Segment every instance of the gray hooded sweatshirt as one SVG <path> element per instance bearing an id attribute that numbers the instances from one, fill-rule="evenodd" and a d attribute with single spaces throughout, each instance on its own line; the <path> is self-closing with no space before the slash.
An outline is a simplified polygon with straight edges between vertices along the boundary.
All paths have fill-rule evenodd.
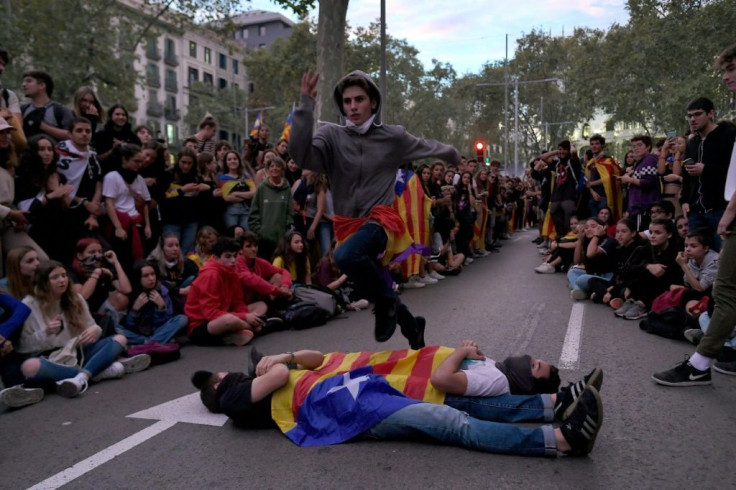
<path id="1" fill-rule="evenodd" d="M 363 134 L 344 125 L 328 124 L 321 127 L 313 134 L 314 119 L 313 114 L 315 102 L 311 96 L 302 95 L 299 104 L 294 113 L 290 141 L 290 154 L 299 166 L 327 175 L 330 181 L 336 215 L 353 218 L 367 216 L 375 205 L 391 205 L 394 198 L 394 188 L 397 170 L 402 165 L 417 159 L 436 157 L 457 165 L 461 156 L 454 147 L 432 140 L 421 139 L 409 134 L 403 126 L 382 124 L 379 119 L 381 100 L 380 91 L 368 75 L 361 71 L 354 71 L 344 77 L 358 76 L 365 79 L 372 88 L 370 96 L 377 99 L 376 116 L 370 128 Z M 334 99 L 342 116 L 346 116 L 342 108 L 342 95 L 335 87 Z"/>

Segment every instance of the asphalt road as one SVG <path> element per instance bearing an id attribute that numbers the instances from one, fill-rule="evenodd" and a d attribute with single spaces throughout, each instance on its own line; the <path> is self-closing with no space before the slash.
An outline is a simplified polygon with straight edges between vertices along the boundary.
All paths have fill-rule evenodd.
<path id="1" fill-rule="evenodd" d="M 240 370 L 244 363 L 244 348 L 228 347 L 214 348 L 184 347 L 181 360 L 120 379 L 92 385 L 87 393 L 71 401 L 51 394 L 39 404 L 18 410 L 0 412 L 0 488 L 28 488 L 45 481 L 51 488 L 67 481 L 65 488 L 424 488 L 730 488 L 736 484 L 732 470 L 736 432 L 736 379 L 713 372 L 713 386 L 675 389 L 654 385 L 650 373 L 672 366 L 693 350 L 689 345 L 648 335 L 639 330 L 638 323 L 616 319 L 609 309 L 583 302 L 573 310 L 563 275 L 537 275 L 531 270 L 539 261 L 528 231 L 506 241 L 501 253 L 477 260 L 460 275 L 422 289 L 403 292 L 402 298 L 415 313 L 428 317 L 427 343 L 455 346 L 466 337 L 480 342 L 487 356 L 497 359 L 524 352 L 569 367 L 560 371 L 563 382 L 577 380 L 594 366 L 602 367 L 605 374 L 602 391 L 605 419 L 594 450 L 588 457 L 547 459 L 494 455 L 424 442 L 356 442 L 321 448 L 297 448 L 276 430 L 241 431 L 218 419 L 208 420 L 187 413 L 187 400 L 165 412 L 164 421 L 128 416 L 194 393 L 188 378 L 195 369 Z M 398 334 L 382 345 L 372 340 L 372 317 L 369 311 L 355 312 L 310 331 L 284 332 L 258 339 L 255 344 L 265 354 L 309 348 L 327 352 L 405 348 L 405 340 Z M 577 338 L 574 318 L 582 314 Z"/>

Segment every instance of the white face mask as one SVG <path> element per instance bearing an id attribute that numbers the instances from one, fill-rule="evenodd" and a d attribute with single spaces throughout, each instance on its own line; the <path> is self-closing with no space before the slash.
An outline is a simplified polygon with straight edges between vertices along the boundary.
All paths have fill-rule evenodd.
<path id="1" fill-rule="evenodd" d="M 348 119 L 346 119 L 346 127 L 355 132 L 361 134 L 365 134 L 371 126 L 376 116 L 374 113 L 372 116 L 368 118 L 365 122 L 358 126 L 354 123 Z"/>

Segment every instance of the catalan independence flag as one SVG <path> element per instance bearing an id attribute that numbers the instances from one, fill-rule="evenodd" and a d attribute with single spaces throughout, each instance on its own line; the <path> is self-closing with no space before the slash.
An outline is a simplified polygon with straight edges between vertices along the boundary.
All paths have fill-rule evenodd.
<path id="1" fill-rule="evenodd" d="M 281 138 L 289 141 L 290 136 L 290 132 L 295 108 L 295 104 L 293 104 L 290 112 L 285 123 L 282 131 Z"/>
<path id="2" fill-rule="evenodd" d="M 315 370 L 290 370 L 289 383 L 273 393 L 271 406 L 273 419 L 285 435 L 300 446 L 322 445 L 343 442 L 369 429 L 389 415 L 409 404 L 421 401 L 438 404 L 444 403 L 444 393 L 435 389 L 429 381 L 431 373 L 455 350 L 447 347 L 430 346 L 419 350 L 406 349 L 394 351 L 342 353 L 338 352 L 327 354 L 322 365 Z"/>
<path id="3" fill-rule="evenodd" d="M 224 174 L 218 178 L 218 187 L 221 189 L 223 197 L 227 197 L 233 190 L 237 185 L 243 184 L 243 187 L 247 186 L 248 190 L 252 190 L 256 189 L 255 183 L 251 177 L 246 174 L 240 179 L 236 179 L 226 174 Z"/>
<path id="4" fill-rule="evenodd" d="M 250 132 L 250 136 L 256 138 L 258 137 L 258 135 L 260 128 L 262 124 L 262 115 L 263 111 L 259 110 L 257 114 L 256 119 L 252 128 Z"/>
<path id="5" fill-rule="evenodd" d="M 594 158 L 589 161 L 586 167 L 588 176 L 590 175 L 590 170 L 594 165 L 604 187 L 608 207 L 613 211 L 613 219 L 616 223 L 623 215 L 623 193 L 620 181 L 615 177 L 623 175 L 622 168 L 609 156 L 603 156 L 599 159 Z"/>
<path id="6" fill-rule="evenodd" d="M 541 234 L 545 238 L 551 240 L 555 240 L 558 236 L 555 227 L 554 222 L 552 219 L 550 210 L 551 208 L 551 203 L 548 203 L 547 208 L 545 212 Z M 556 173 L 552 172 L 549 185 L 550 185 L 550 196 L 554 189 L 555 178 L 555 174 Z"/>
<path id="7" fill-rule="evenodd" d="M 421 246 L 426 247 L 426 255 L 431 254 L 431 229 L 429 223 L 432 201 L 425 194 L 418 175 L 411 171 L 398 170 L 395 186 L 395 195 L 393 206 L 406 225 L 407 230 L 414 243 L 419 246 L 418 251 L 425 252 Z M 421 253 L 415 253 L 408 256 L 406 260 L 402 262 L 402 271 L 407 278 L 420 273 L 421 267 Z"/>

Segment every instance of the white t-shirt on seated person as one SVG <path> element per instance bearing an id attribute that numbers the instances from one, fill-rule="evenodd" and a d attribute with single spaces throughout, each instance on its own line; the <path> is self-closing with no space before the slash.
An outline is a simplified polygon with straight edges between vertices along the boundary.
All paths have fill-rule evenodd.
<path id="1" fill-rule="evenodd" d="M 139 174 L 130 186 L 128 186 L 118 171 L 112 171 L 105 176 L 103 183 L 103 189 L 102 193 L 103 197 L 114 199 L 114 205 L 116 210 L 128 214 L 132 219 L 140 214 L 135 207 L 135 200 L 134 193 L 142 197 L 144 201 L 149 202 L 151 198 L 148 188 L 143 178 Z"/>
<path id="2" fill-rule="evenodd" d="M 486 358 L 484 361 L 466 359 L 461 363 L 460 368 L 466 375 L 467 381 L 467 386 L 464 396 L 485 397 L 491 397 L 510 393 L 510 388 L 508 380 L 505 374 L 497 368 L 494 360 Z"/>

